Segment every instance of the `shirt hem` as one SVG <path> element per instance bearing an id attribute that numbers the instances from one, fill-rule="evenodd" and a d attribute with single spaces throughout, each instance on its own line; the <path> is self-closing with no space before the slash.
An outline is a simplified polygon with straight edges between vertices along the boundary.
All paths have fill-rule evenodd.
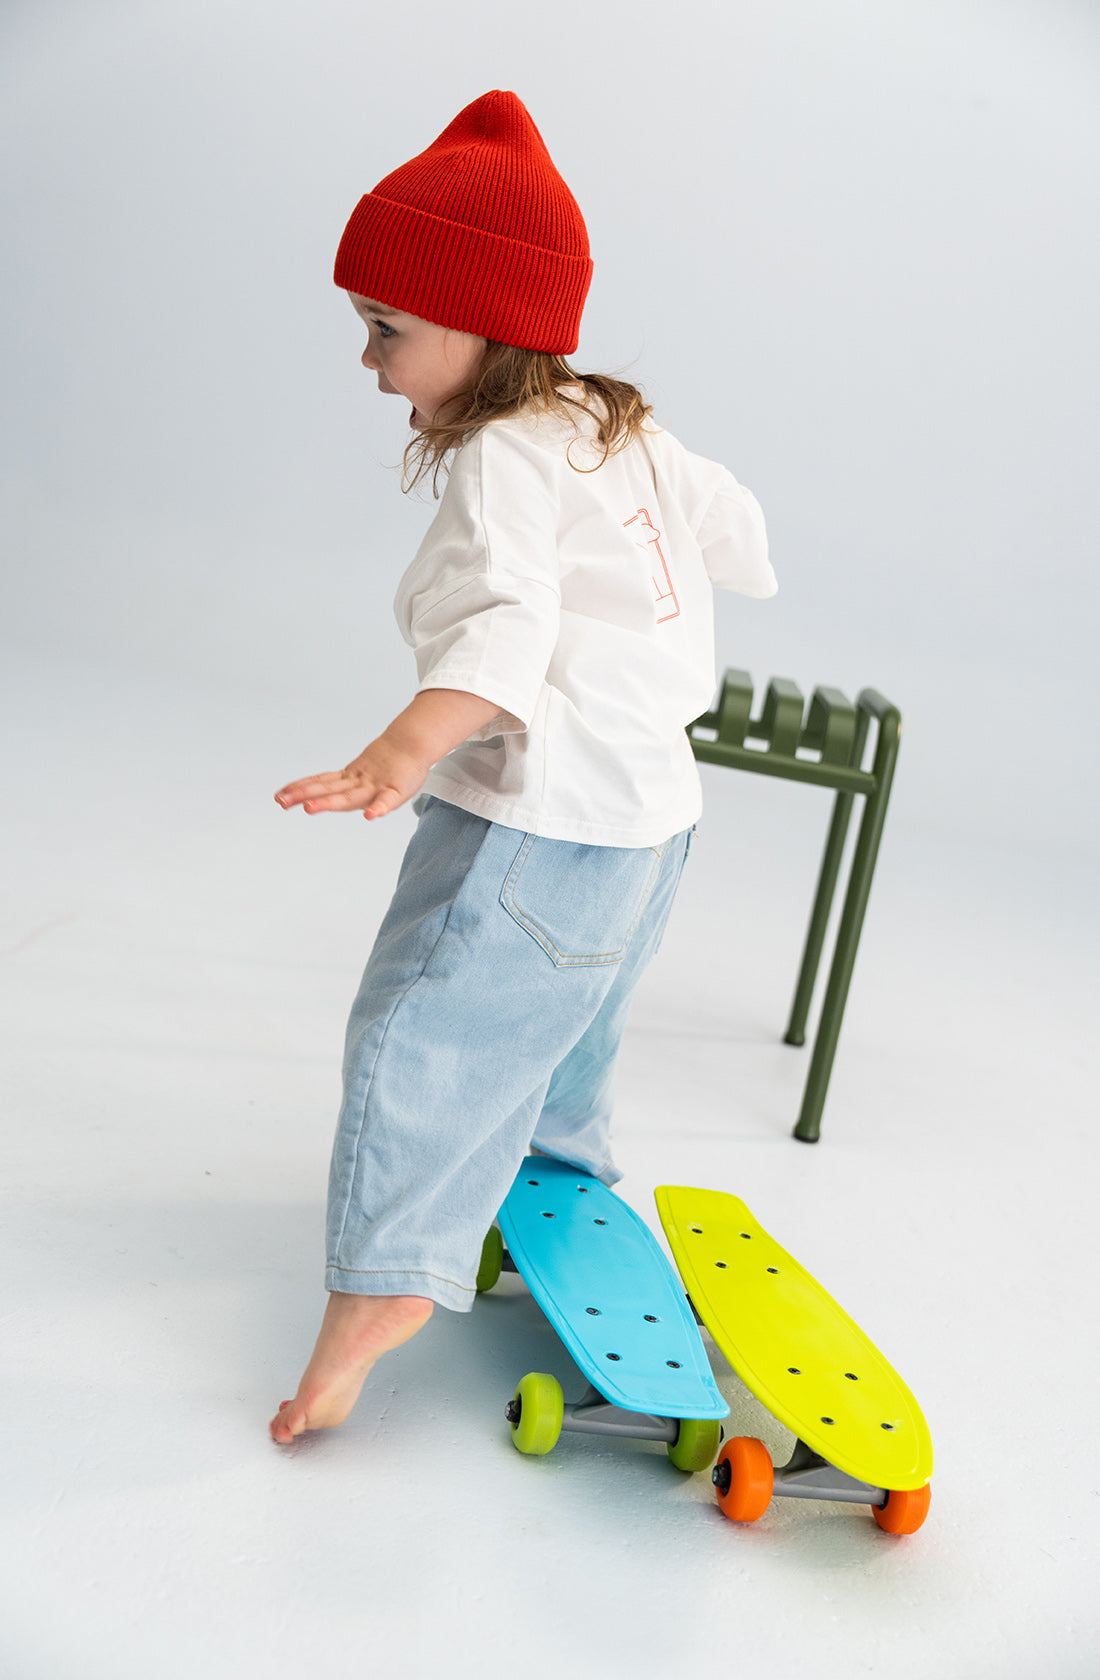
<path id="1" fill-rule="evenodd" d="M 702 804 L 701 796 L 690 805 L 635 826 L 596 824 L 586 820 L 571 820 L 497 795 L 481 792 L 433 771 L 424 785 L 424 791 L 475 815 L 503 826 L 545 838 L 628 849 L 636 849 L 658 845 L 695 824 L 701 814 Z"/>

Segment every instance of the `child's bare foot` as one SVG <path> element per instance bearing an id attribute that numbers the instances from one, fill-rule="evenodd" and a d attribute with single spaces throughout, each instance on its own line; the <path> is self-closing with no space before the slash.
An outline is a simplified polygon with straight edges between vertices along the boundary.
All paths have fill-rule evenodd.
<path id="1" fill-rule="evenodd" d="M 380 1355 L 401 1345 L 421 1329 L 432 1313 L 433 1301 L 418 1297 L 363 1296 L 331 1292 L 317 1343 L 294 1400 L 283 1402 L 269 1426 L 272 1439 L 285 1445 L 305 1430 L 332 1427 L 343 1422 L 353 1408 L 369 1370 Z"/>

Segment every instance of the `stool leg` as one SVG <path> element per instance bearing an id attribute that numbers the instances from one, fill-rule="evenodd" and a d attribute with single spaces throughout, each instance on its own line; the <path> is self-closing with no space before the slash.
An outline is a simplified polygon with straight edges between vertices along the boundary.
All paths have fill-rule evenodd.
<path id="1" fill-rule="evenodd" d="M 836 797 L 822 861 L 796 988 L 784 1041 L 796 1047 L 805 1044 L 805 1031 L 854 799 L 853 793 L 839 792 Z"/>
<path id="2" fill-rule="evenodd" d="M 802 1141 L 816 1142 L 820 1135 L 820 1123 L 883 829 L 897 754 L 899 720 L 892 708 L 884 729 L 882 717 L 874 768 L 876 780 L 874 791 L 868 795 L 856 845 L 835 948 L 801 1109 L 793 1135 Z"/>

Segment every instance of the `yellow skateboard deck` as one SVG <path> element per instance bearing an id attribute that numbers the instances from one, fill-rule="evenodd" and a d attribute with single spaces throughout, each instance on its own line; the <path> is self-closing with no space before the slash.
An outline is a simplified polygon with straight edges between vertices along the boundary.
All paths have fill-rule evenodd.
<path id="1" fill-rule="evenodd" d="M 923 1487 L 932 1474 L 932 1443 L 926 1423 L 913 1394 L 872 1342 L 826 1290 L 759 1225 L 742 1200 L 723 1192 L 662 1185 L 654 1192 L 661 1220 L 688 1295 L 720 1350 L 756 1398 L 816 1453 L 849 1476 L 883 1489 L 905 1491 Z"/>

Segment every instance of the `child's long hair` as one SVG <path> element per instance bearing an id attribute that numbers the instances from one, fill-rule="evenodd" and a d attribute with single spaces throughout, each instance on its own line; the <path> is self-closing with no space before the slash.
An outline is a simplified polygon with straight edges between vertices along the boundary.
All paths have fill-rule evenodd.
<path id="1" fill-rule="evenodd" d="M 590 472 L 634 441 L 653 409 L 634 385 L 609 376 L 576 373 L 561 355 L 518 348 L 490 341 L 472 381 L 446 404 L 445 417 L 421 428 L 406 448 L 404 460 L 404 489 L 411 490 L 430 473 L 433 493 L 438 495 L 438 478 L 449 457 L 486 424 L 527 409 L 568 418 L 591 413 L 597 423 L 595 440 L 602 453 L 593 466 L 575 469 Z M 563 387 L 582 387 L 582 397 L 570 396 Z"/>

